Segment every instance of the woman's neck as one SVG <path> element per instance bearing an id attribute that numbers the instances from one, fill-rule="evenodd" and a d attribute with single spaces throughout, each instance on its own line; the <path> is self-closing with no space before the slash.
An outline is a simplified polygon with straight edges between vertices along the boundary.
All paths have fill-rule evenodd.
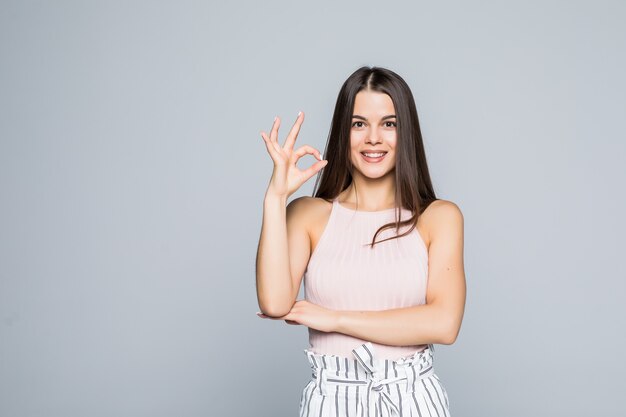
<path id="1" fill-rule="evenodd" d="M 382 178 L 375 180 L 368 179 L 364 180 L 354 179 L 351 185 L 338 196 L 340 201 L 346 205 L 356 208 L 357 206 L 361 210 L 373 211 L 382 210 L 395 207 L 395 179 L 391 177 L 391 181 Z"/>

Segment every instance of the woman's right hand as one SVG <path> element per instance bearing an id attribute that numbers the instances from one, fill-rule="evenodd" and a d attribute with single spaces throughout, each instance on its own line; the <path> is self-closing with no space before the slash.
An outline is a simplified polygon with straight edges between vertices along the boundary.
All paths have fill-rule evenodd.
<path id="1" fill-rule="evenodd" d="M 277 116 L 274 121 L 269 138 L 262 130 L 261 135 L 266 145 L 267 150 L 271 157 L 274 163 L 274 169 L 267 192 L 288 197 L 292 194 L 304 183 L 324 167 L 329 161 L 323 160 L 319 151 L 308 145 L 304 145 L 294 151 L 293 148 L 302 123 L 304 118 L 304 113 L 300 112 L 285 141 L 284 146 L 281 146 L 278 142 L 278 129 L 280 125 L 280 118 Z M 310 154 L 315 156 L 319 160 L 307 169 L 301 171 L 296 165 L 298 160 L 306 154 Z"/>

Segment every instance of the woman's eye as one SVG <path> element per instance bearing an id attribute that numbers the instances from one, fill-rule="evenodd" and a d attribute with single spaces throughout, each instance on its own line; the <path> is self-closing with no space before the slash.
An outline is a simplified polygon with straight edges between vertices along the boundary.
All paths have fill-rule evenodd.
<path id="1" fill-rule="evenodd" d="M 359 121 L 356 121 L 352 123 L 352 127 L 363 127 L 363 122 Z M 396 122 L 385 122 L 385 126 L 388 127 L 395 127 L 397 126 Z"/>

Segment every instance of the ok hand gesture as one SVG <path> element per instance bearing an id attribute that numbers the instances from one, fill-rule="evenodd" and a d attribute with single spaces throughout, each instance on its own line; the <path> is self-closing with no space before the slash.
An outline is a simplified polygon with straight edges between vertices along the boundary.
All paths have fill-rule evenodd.
<path id="1" fill-rule="evenodd" d="M 292 194 L 305 182 L 325 166 L 329 161 L 323 160 L 319 151 L 308 145 L 304 145 L 294 151 L 293 148 L 302 123 L 305 115 L 300 111 L 296 120 L 287 137 L 283 147 L 278 142 L 278 129 L 280 125 L 280 118 L 276 116 L 268 139 L 266 132 L 262 131 L 261 135 L 266 145 L 267 150 L 271 157 L 274 163 L 274 169 L 267 192 L 288 197 Z M 306 154 L 310 154 L 315 156 L 319 160 L 307 169 L 301 171 L 296 165 L 298 160 Z"/>

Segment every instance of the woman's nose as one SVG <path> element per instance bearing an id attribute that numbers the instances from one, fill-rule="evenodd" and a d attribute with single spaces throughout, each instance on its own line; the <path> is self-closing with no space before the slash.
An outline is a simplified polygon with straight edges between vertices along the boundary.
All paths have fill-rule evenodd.
<path id="1" fill-rule="evenodd" d="M 378 134 L 374 133 L 371 133 L 367 136 L 366 143 L 374 144 L 381 143 L 382 141 L 382 140 Z"/>

